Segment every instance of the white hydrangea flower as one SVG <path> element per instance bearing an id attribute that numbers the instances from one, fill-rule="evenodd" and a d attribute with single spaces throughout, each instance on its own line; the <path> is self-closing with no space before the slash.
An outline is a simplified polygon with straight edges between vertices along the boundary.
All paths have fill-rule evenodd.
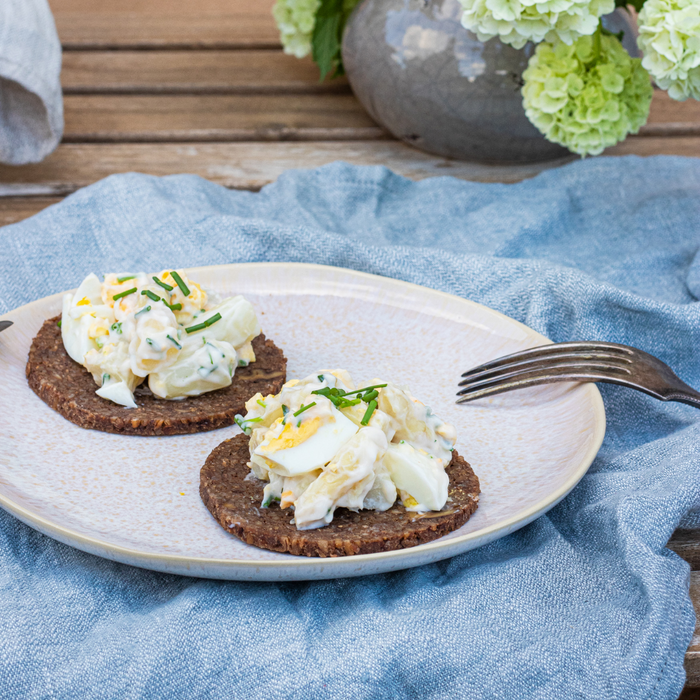
<path id="1" fill-rule="evenodd" d="M 674 99 L 682 101 L 690 97 L 700 100 L 700 0 L 647 0 L 639 15 L 639 30 L 638 45 L 644 54 L 643 65 L 654 78 L 659 87 L 668 91 L 670 96 Z"/>
<path id="2" fill-rule="evenodd" d="M 460 0 L 464 10 L 462 21 L 463 26 L 476 34 L 480 42 L 496 37 L 516 48 L 522 48 L 528 40 L 538 43 L 544 40 L 554 43 L 558 40 L 570 45 L 582 36 L 593 34 L 598 26 L 600 17 L 613 11 L 616 5 L 613 0 Z"/>
<path id="3" fill-rule="evenodd" d="M 278 27 L 285 53 L 292 55 L 298 58 L 303 58 L 311 52 L 311 42 L 315 21 L 315 16 L 322 0 L 278 0 L 271 11 Z"/>

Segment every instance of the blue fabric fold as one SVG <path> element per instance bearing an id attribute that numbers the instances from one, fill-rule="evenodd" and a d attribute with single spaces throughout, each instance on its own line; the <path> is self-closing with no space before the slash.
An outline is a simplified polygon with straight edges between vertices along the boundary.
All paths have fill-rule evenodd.
<path id="1" fill-rule="evenodd" d="M 684 684 L 683 657 L 692 635 L 695 616 L 688 595 L 689 566 L 664 546 L 677 525 L 700 526 L 700 411 L 680 404 L 664 404 L 642 394 L 602 385 L 609 427 L 599 456 L 577 488 L 558 506 L 526 528 L 485 547 L 427 567 L 358 579 L 280 584 L 249 584 L 189 579 L 135 569 L 87 555 L 34 532 L 6 513 L 0 513 L 0 683 L 5 697 L 38 698 L 352 698 L 385 699 L 676 698 Z M 304 261 L 343 266 L 418 283 L 484 303 L 527 324 L 555 340 L 598 339 L 635 345 L 667 361 L 685 381 L 700 388 L 700 160 L 672 157 L 583 160 L 515 185 L 469 183 L 443 177 L 413 183 L 382 168 L 359 168 L 340 163 L 309 171 L 291 171 L 258 193 L 229 191 L 194 176 L 151 177 L 135 174 L 113 176 L 0 233 L 0 312 L 76 285 L 88 272 L 261 261 Z"/>

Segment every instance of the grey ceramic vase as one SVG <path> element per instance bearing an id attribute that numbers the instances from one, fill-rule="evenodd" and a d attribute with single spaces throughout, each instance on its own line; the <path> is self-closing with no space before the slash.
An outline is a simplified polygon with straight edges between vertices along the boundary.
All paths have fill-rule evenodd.
<path id="1" fill-rule="evenodd" d="M 525 116 L 521 96 L 522 74 L 535 47 L 530 43 L 519 51 L 494 38 L 482 43 L 459 23 L 463 8 L 457 0 L 364 0 L 351 15 L 344 35 L 342 51 L 344 65 L 353 91 L 370 115 L 397 138 L 424 151 L 451 158 L 486 162 L 519 163 L 553 160 L 571 155 L 565 148 L 547 141 Z M 623 13 L 616 13 L 605 19 L 604 24 L 613 31 L 625 30 L 625 47 L 636 55 L 634 34 Z"/>

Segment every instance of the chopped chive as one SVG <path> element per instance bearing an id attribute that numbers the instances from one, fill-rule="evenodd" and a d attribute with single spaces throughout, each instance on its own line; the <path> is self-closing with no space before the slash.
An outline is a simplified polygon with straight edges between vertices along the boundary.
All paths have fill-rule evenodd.
<path id="1" fill-rule="evenodd" d="M 302 421 L 300 418 L 297 423 L 297 427 L 298 429 L 301 425 Z"/>
<path id="2" fill-rule="evenodd" d="M 254 417 L 256 418 L 248 419 L 247 418 L 246 422 L 254 423 L 261 422 L 263 418 L 259 417 Z"/>
<path id="3" fill-rule="evenodd" d="M 111 328 L 112 331 L 121 334 L 122 332 L 122 322 L 117 322 L 112 325 Z"/>
<path id="4" fill-rule="evenodd" d="M 101 339 L 101 337 L 97 336 L 94 340 L 98 348 L 98 349 L 102 349 L 104 344 Z"/>
<path id="5" fill-rule="evenodd" d="M 174 287 L 160 280 L 157 276 L 153 276 L 152 280 L 153 279 L 155 283 L 163 288 L 167 291 L 171 291 L 175 288 Z"/>
<path id="6" fill-rule="evenodd" d="M 257 400 L 257 402 L 261 407 L 266 408 L 266 404 L 261 400 Z"/>
<path id="7" fill-rule="evenodd" d="M 201 330 L 205 329 L 207 327 L 204 322 L 187 328 L 185 328 L 185 330 L 188 334 Z"/>
<path id="8" fill-rule="evenodd" d="M 368 407 L 361 421 L 361 425 L 367 426 L 370 419 L 377 407 L 377 403 L 375 400 L 371 400 L 368 405 Z"/>
<path id="9" fill-rule="evenodd" d="M 131 276 L 118 277 L 116 281 L 120 284 L 126 281 L 131 280 L 136 278 L 136 275 L 129 275 Z"/>
<path id="10" fill-rule="evenodd" d="M 378 391 L 376 390 L 372 390 L 372 391 L 365 394 L 361 397 L 362 401 L 366 402 L 367 403 L 372 400 L 376 398 L 378 395 Z"/>
<path id="11" fill-rule="evenodd" d="M 190 291 L 180 276 L 176 271 L 171 271 L 171 276 L 174 280 L 181 291 L 186 298 L 190 295 Z"/>
<path id="12" fill-rule="evenodd" d="M 172 311 L 178 311 L 182 309 L 182 304 L 180 303 L 172 304 L 172 305 L 168 303 L 165 299 L 161 299 L 162 302 Z"/>
<path id="13" fill-rule="evenodd" d="M 383 388 L 387 386 L 387 384 L 381 384 L 379 385 L 374 385 L 351 391 L 345 392 L 344 391 L 344 395 L 347 396 L 352 394 L 368 392 L 374 389 Z"/>
<path id="14" fill-rule="evenodd" d="M 285 405 L 282 405 L 283 415 L 285 415 L 286 416 L 290 409 Z"/>
<path id="15" fill-rule="evenodd" d="M 105 382 L 109 381 L 111 377 L 110 376 L 109 374 L 105 373 L 104 375 L 103 373 L 102 380 L 104 386 Z"/>
<path id="16" fill-rule="evenodd" d="M 134 317 L 136 317 L 140 315 L 141 314 L 146 313 L 150 311 L 152 307 L 150 305 L 141 309 L 141 310 L 134 314 Z"/>
<path id="17" fill-rule="evenodd" d="M 325 382 L 324 375 L 320 374 L 321 375 L 317 375 L 318 378 L 320 382 Z"/>
<path id="18" fill-rule="evenodd" d="M 146 296 L 153 301 L 161 301 L 160 297 L 150 290 L 142 290 L 141 294 Z"/>
<path id="19" fill-rule="evenodd" d="M 300 414 L 316 405 L 316 402 L 313 402 L 309 404 L 304 406 L 304 405 L 298 410 L 292 415 L 296 417 L 300 415 Z"/>
<path id="20" fill-rule="evenodd" d="M 166 338 L 170 340 L 178 349 L 182 349 L 182 345 L 176 340 L 168 334 L 167 336 L 166 334 Z"/>
<path id="21" fill-rule="evenodd" d="M 114 294 L 113 301 L 115 301 L 131 294 L 137 292 L 137 288 L 133 287 L 132 289 L 126 290 L 115 295 Z"/>
<path id="22" fill-rule="evenodd" d="M 185 331 L 189 334 L 197 331 L 202 330 L 212 325 L 221 319 L 221 315 L 218 313 L 213 316 L 202 323 L 186 328 Z"/>
<path id="23" fill-rule="evenodd" d="M 60 329 L 62 326 L 62 320 L 59 320 L 57 323 L 58 328 Z"/>
<path id="24" fill-rule="evenodd" d="M 241 367 L 247 367 L 249 363 L 246 361 L 242 359 L 241 358 L 238 362 L 238 366 Z"/>

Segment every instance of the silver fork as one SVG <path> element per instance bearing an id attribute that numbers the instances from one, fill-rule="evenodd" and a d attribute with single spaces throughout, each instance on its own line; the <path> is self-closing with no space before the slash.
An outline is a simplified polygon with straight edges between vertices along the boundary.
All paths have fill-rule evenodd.
<path id="1" fill-rule="evenodd" d="M 664 363 L 648 353 L 626 345 L 602 342 L 568 342 L 537 347 L 496 359 L 469 370 L 462 375 L 457 403 L 462 403 L 513 390 L 541 384 L 564 381 L 597 382 L 613 383 L 641 391 L 663 401 L 678 401 L 700 408 L 700 393 L 685 383 Z"/>

